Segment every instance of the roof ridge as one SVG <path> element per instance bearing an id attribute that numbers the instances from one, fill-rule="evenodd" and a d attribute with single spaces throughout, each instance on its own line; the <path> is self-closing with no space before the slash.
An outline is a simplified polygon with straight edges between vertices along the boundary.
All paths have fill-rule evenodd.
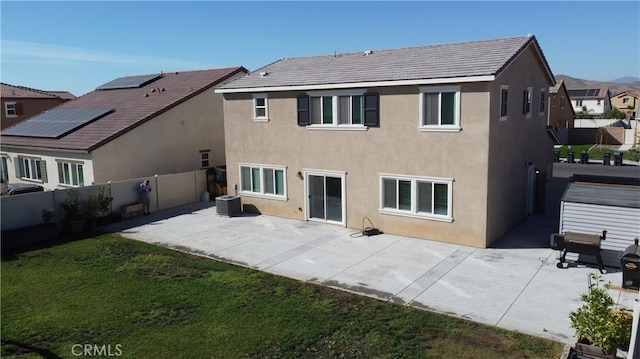
<path id="1" fill-rule="evenodd" d="M 55 97 L 60 97 L 48 91 L 33 88 L 25 86 L 17 85 L 13 85 L 6 83 L 3 82 L 0 84 L 16 88 L 17 89 L 25 90 L 35 92 L 40 94 L 47 95 Z"/>

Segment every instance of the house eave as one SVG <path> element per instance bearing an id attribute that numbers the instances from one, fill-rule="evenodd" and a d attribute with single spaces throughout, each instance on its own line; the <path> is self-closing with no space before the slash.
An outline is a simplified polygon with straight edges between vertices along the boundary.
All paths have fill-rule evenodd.
<path id="1" fill-rule="evenodd" d="M 91 151 L 80 149 L 59 148 L 53 147 L 31 146 L 16 145 L 12 145 L 2 144 L 0 147 L 2 151 L 11 152 L 18 152 L 26 150 L 42 152 L 46 151 L 55 152 L 61 152 L 86 154 L 91 152 Z"/>
<path id="2" fill-rule="evenodd" d="M 487 82 L 496 80 L 494 75 L 486 75 L 482 76 L 459 77 L 449 78 L 420 79 L 410 80 L 384 81 L 359 82 L 351 83 L 329 84 L 298 85 L 286 86 L 272 86 L 258 87 L 236 88 L 223 89 L 219 88 L 214 91 L 217 93 L 243 93 L 266 92 L 293 91 L 325 90 L 344 89 L 380 87 L 403 86 L 427 85 L 442 84 L 464 83 L 479 82 Z"/>

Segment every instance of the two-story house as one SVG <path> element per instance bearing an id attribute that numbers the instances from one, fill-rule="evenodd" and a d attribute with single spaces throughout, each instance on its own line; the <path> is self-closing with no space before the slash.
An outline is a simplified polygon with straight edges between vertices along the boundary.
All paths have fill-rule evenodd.
<path id="1" fill-rule="evenodd" d="M 605 116 L 612 108 L 610 97 L 610 92 L 608 88 L 589 88 L 587 89 L 568 89 L 569 94 L 574 111 L 578 118 L 604 118 Z"/>
<path id="2" fill-rule="evenodd" d="M 9 182 L 25 182 L 41 184 L 46 189 L 79 186 L 162 174 L 183 172 L 225 164 L 222 95 L 214 93 L 214 87 L 247 73 L 243 66 L 208 70 L 174 72 L 122 77 L 101 85 L 92 92 L 3 130 L 0 134 L 0 154 L 3 170 L 9 173 Z"/>
<path id="3" fill-rule="evenodd" d="M 236 191 L 246 208 L 270 215 L 335 224 L 360 230 L 372 224 L 383 232 L 481 247 L 487 246 L 543 205 L 546 177 L 553 159 L 553 141 L 547 130 L 548 93 L 554 78 L 535 36 L 518 37 L 438 45 L 281 59 L 219 88 L 217 92 L 224 94 L 225 131 L 226 142 L 227 180 L 230 194 Z"/>
<path id="4" fill-rule="evenodd" d="M 627 118 L 632 119 L 637 118 L 638 116 L 639 100 L 640 96 L 639 95 L 629 91 L 625 91 L 611 96 L 611 101 L 612 107 L 618 108 L 618 109 L 627 114 Z"/>
<path id="5" fill-rule="evenodd" d="M 46 110 L 76 98 L 73 94 L 65 91 L 45 91 L 22 86 L 18 86 L 2 83 L 1 82 L 0 97 L 2 111 L 0 113 L 0 129 L 4 129 Z"/>
<path id="6" fill-rule="evenodd" d="M 560 143 L 566 144 L 568 140 L 568 133 L 569 129 L 573 128 L 573 121 L 575 117 L 575 112 L 571 103 L 570 102 L 570 97 L 564 81 L 560 81 L 549 89 L 548 117 L 548 121 L 547 125 L 558 135 Z"/>

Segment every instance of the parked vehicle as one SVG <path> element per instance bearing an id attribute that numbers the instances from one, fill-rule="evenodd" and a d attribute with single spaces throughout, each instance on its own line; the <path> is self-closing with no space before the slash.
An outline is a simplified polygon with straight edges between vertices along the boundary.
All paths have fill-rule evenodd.
<path id="1" fill-rule="evenodd" d="M 39 192 L 44 191 L 44 187 L 36 184 L 17 183 L 15 184 L 8 184 L 8 192 L 7 190 L 8 195 L 14 195 L 35 192 Z"/>

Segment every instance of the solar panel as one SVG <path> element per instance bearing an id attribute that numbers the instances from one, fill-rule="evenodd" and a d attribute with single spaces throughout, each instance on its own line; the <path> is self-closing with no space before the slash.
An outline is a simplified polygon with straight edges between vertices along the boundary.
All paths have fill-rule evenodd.
<path id="1" fill-rule="evenodd" d="M 599 93 L 600 89 L 590 89 L 587 94 L 587 96 L 597 96 Z"/>
<path id="2" fill-rule="evenodd" d="M 102 85 L 96 88 L 96 90 L 122 89 L 131 88 L 137 88 L 141 87 L 158 79 L 163 76 L 159 74 L 153 74 L 151 75 L 130 76 L 118 78 Z"/>
<path id="3" fill-rule="evenodd" d="M 28 119 L 2 131 L 1 135 L 48 138 L 59 138 L 79 128 L 112 112 L 114 109 L 102 108 L 94 109 L 54 109 Z"/>
<path id="4" fill-rule="evenodd" d="M 587 96 L 587 90 L 583 89 L 580 89 L 576 90 L 568 90 L 569 96 L 572 97 L 583 97 Z"/>

